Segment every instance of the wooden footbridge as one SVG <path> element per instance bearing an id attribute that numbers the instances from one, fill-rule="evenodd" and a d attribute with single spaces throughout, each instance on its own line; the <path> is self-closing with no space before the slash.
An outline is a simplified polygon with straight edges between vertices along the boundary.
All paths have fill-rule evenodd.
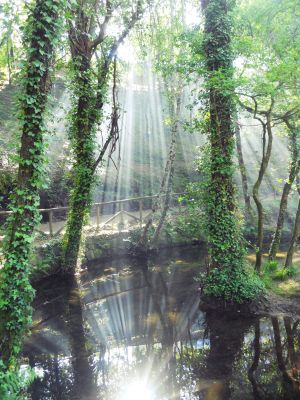
<path id="1" fill-rule="evenodd" d="M 150 196 L 147 196 L 123 199 L 112 201 L 93 203 L 91 209 L 89 220 L 87 226 L 103 230 L 121 230 L 129 226 L 141 226 L 151 213 L 155 201 L 158 197 L 158 195 L 154 195 Z M 65 227 L 67 218 L 68 207 L 57 207 L 53 208 L 39 209 L 42 216 L 42 222 L 36 231 L 54 237 L 63 231 Z M 172 193 L 171 198 L 170 205 L 172 208 L 182 206 L 178 201 L 178 197 L 185 193 Z M 11 211 L 0 211 L 0 216 L 5 217 L 12 213 Z"/>

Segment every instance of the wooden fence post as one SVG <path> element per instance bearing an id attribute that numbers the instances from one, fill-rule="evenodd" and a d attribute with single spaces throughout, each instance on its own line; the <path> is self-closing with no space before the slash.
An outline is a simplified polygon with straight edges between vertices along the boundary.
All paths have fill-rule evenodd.
<path id="1" fill-rule="evenodd" d="M 124 212 L 123 214 L 124 208 L 124 204 L 122 201 L 120 204 L 120 210 L 121 222 L 120 220 L 121 229 L 123 229 L 125 225 L 124 220 Z"/>
<path id="2" fill-rule="evenodd" d="M 100 227 L 100 206 L 98 203 L 96 206 L 96 221 L 97 229 L 101 228 Z"/>
<path id="3" fill-rule="evenodd" d="M 49 231 L 51 238 L 53 235 L 53 211 L 51 211 L 53 210 L 49 211 Z"/>
<path id="4" fill-rule="evenodd" d="M 143 216 L 143 202 L 141 198 L 139 201 L 139 212 L 140 226 L 142 226 Z"/>

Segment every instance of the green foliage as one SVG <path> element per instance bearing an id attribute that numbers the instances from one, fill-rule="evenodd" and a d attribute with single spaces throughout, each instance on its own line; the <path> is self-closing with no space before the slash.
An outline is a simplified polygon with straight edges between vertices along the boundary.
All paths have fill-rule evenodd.
<path id="1" fill-rule="evenodd" d="M 231 268 L 225 267 L 223 269 L 215 268 L 210 271 L 208 275 L 201 277 L 201 284 L 203 287 L 203 293 L 206 295 L 222 299 L 229 302 L 243 303 L 246 301 L 251 301 L 256 299 L 265 289 L 265 285 L 259 276 L 251 269 L 246 269 L 244 263 L 243 265 L 233 264 Z"/>
<path id="2" fill-rule="evenodd" d="M 6 208 L 8 205 L 8 200 L 13 189 L 15 185 L 15 175 L 14 171 L 8 170 L 9 169 L 5 170 L 0 170 L 0 208 Z"/>
<path id="3" fill-rule="evenodd" d="M 281 269 L 280 269 L 276 271 L 275 272 L 273 276 L 274 279 L 276 280 L 283 281 L 289 276 L 289 272 L 288 269 L 283 268 Z"/>
<path id="4" fill-rule="evenodd" d="M 27 368 L 21 371 L 5 371 L 5 366 L 0 360 L 0 394 L 1 400 L 25 400 L 29 398 L 26 394 L 26 388 L 32 383 L 36 376 L 34 370 Z"/>
<path id="5" fill-rule="evenodd" d="M 274 272 L 278 270 L 279 264 L 277 260 L 272 260 L 267 262 L 263 265 L 263 267 L 264 271 L 269 272 Z"/>
<path id="6" fill-rule="evenodd" d="M 240 98 L 244 104 L 252 105 L 249 96 L 255 96 L 259 108 L 264 110 L 270 106 L 270 97 L 275 97 L 275 102 L 273 112 L 279 115 L 295 108 L 299 103 L 299 97 L 298 88 L 296 83 L 299 75 L 299 66 L 298 55 L 300 50 L 299 17 L 299 5 L 291 1 L 286 2 L 269 0 L 265 1 L 261 4 L 256 1 L 252 0 L 248 2 L 242 2 L 235 14 L 236 33 L 234 40 L 234 48 L 235 54 L 241 61 L 237 68 L 236 79 Z"/>
<path id="7" fill-rule="evenodd" d="M 274 283 L 273 281 L 284 281 L 288 279 L 289 278 L 297 276 L 299 273 L 299 268 L 298 268 L 294 266 L 293 265 L 287 268 L 286 268 L 279 264 L 280 263 L 276 260 L 272 261 L 269 261 L 263 264 L 263 274 L 262 278 L 264 282 L 267 287 L 273 289 Z"/>

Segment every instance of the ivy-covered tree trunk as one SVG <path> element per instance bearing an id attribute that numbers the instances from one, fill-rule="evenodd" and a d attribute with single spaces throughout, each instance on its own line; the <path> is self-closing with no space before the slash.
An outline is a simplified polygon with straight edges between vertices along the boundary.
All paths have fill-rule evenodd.
<path id="1" fill-rule="evenodd" d="M 209 115 L 208 130 L 210 145 L 210 167 L 209 200 L 207 206 L 208 237 L 210 248 L 210 269 L 205 288 L 205 293 L 228 300 L 244 301 L 247 296 L 243 288 L 246 280 L 244 273 L 244 256 L 245 252 L 241 237 L 236 215 L 235 191 L 233 182 L 234 166 L 233 158 L 234 150 L 234 130 L 233 117 L 235 110 L 233 99 L 233 56 L 231 48 L 231 36 L 232 24 L 230 14 L 230 7 L 233 2 L 226 0 L 202 0 L 202 7 L 204 11 L 205 19 L 204 41 L 203 45 L 206 68 L 206 85 L 209 98 L 208 103 Z"/>
<path id="2" fill-rule="evenodd" d="M 117 138 L 116 131 L 112 128 L 97 158 L 95 154 L 95 145 L 96 129 L 102 118 L 102 113 L 109 81 L 110 66 L 118 48 L 142 14 L 142 0 L 135 1 L 136 8 L 132 7 L 130 16 L 126 15 L 124 29 L 117 38 L 108 37 L 106 33 L 108 24 L 113 14 L 121 4 L 108 1 L 104 7 L 98 2 L 94 3 L 78 1 L 74 3 L 73 15 L 74 19 L 69 25 L 69 39 L 71 50 L 73 74 L 72 84 L 73 88 L 73 108 L 71 112 L 71 119 L 70 136 L 72 147 L 74 151 L 74 179 L 68 216 L 66 232 L 63 239 L 62 254 L 62 268 L 64 273 L 73 273 L 77 263 L 81 241 L 82 229 L 90 208 L 92 186 L 93 188 L 95 170 L 102 161 L 110 144 L 114 147 L 113 143 Z M 100 45 L 101 51 L 101 58 L 97 58 L 97 69 L 92 68 L 92 58 Z M 113 107 L 112 120 L 112 127 L 116 122 L 116 107 Z M 98 22 L 100 30 L 98 35 L 93 40 L 95 26 Z M 97 11 L 103 13 L 103 21 L 101 25 L 96 15 Z"/>
<path id="3" fill-rule="evenodd" d="M 34 293 L 29 281 L 29 269 L 28 260 L 34 227 L 39 223 L 40 218 L 38 210 L 39 204 L 39 189 L 42 183 L 42 174 L 44 157 L 43 153 L 44 115 L 50 83 L 49 78 L 54 48 L 59 30 L 59 16 L 61 12 L 62 0 L 37 0 L 34 8 L 28 20 L 24 42 L 26 46 L 27 57 L 22 82 L 23 88 L 20 100 L 20 120 L 22 127 L 22 132 L 18 174 L 16 188 L 13 194 L 10 208 L 12 213 L 8 223 L 4 247 L 5 265 L 0 271 L 0 371 L 13 371 L 15 367 L 15 357 L 19 354 L 22 338 L 31 321 L 31 303 Z"/>
<path id="4" fill-rule="evenodd" d="M 70 210 L 68 215 L 67 228 L 64 238 L 63 257 L 63 270 L 72 272 L 75 268 L 78 256 L 82 231 L 84 220 L 88 215 L 89 207 L 91 200 L 91 191 L 93 183 L 94 169 L 94 162 L 95 118 L 94 114 L 95 106 L 95 97 L 91 66 L 91 54 L 85 53 L 81 53 L 75 45 L 72 51 L 72 57 L 74 69 L 73 88 L 73 95 L 76 100 L 72 114 L 72 124 L 70 130 L 70 137 L 73 145 L 75 161 L 74 168 L 74 180 L 70 204 Z M 82 41 L 86 40 L 82 32 Z"/>

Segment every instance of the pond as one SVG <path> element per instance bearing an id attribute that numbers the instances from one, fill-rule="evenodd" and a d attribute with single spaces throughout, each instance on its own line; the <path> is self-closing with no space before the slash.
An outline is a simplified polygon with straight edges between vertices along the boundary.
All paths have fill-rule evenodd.
<path id="1" fill-rule="evenodd" d="M 67 280 L 52 278 L 39 285 L 35 302 L 34 323 L 32 333 L 24 345 L 23 354 L 39 377 L 32 385 L 30 391 L 32 400 L 97 400 L 126 400 L 203 399 L 207 400 L 244 399 L 300 399 L 300 315 L 298 320 L 283 316 L 276 316 L 253 319 L 201 311 L 199 307 L 200 299 L 199 284 L 195 279 L 207 264 L 205 249 L 193 248 L 183 248 L 170 251 L 161 251 L 157 256 L 146 259 L 120 259 L 90 266 L 75 278 Z"/>

